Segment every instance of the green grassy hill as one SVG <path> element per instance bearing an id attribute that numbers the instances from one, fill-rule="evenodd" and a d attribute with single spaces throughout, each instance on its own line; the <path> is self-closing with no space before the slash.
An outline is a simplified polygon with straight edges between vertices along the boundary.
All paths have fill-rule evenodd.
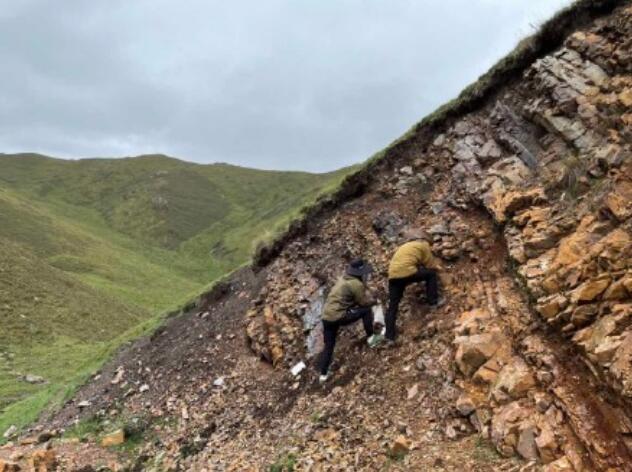
<path id="1" fill-rule="evenodd" d="M 68 161 L 30 154 L 0 155 L 0 343 L 0 434 L 11 424 L 23 425 L 33 420 L 44 406 L 67 395 L 69 390 L 86 378 L 116 347 L 155 323 L 159 314 L 179 306 L 216 279 L 247 261 L 257 240 L 271 237 L 319 194 L 337 186 L 348 170 L 326 174 L 262 171 L 222 164 L 198 165 L 159 155 L 120 159 L 91 159 Z M 21 379 L 27 374 L 43 377 L 47 383 L 31 384 Z"/>

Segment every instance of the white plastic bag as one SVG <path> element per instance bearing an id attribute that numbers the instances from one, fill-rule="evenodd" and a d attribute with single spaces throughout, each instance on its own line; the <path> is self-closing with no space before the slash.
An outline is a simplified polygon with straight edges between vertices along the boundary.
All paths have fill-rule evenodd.
<path id="1" fill-rule="evenodd" d="M 302 361 L 301 361 L 292 367 L 291 372 L 293 376 L 296 376 L 300 374 L 300 372 L 306 368 L 306 364 Z"/>
<path id="2" fill-rule="evenodd" d="M 372 308 L 374 319 L 374 324 L 378 324 L 382 326 L 384 326 L 385 325 L 384 312 L 383 308 L 381 304 L 377 304 L 372 307 Z"/>

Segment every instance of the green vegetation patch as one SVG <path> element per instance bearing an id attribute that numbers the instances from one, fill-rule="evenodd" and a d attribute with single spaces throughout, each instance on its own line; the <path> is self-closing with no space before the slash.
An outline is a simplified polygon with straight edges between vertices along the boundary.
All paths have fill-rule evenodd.
<path id="1" fill-rule="evenodd" d="M 330 174 L 260 171 L 222 164 L 198 165 L 160 156 L 120 159 L 96 159 L 64 161 L 31 154 L 0 156 L 0 342 L 0 433 L 13 424 L 22 427 L 35 420 L 44 407 L 58 405 L 103 364 L 118 346 L 156 326 L 163 314 L 182 306 L 218 279 L 249 261 L 255 238 L 282 230 L 291 216 L 346 171 Z M 22 380 L 27 375 L 43 378 L 43 382 L 31 383 Z"/>

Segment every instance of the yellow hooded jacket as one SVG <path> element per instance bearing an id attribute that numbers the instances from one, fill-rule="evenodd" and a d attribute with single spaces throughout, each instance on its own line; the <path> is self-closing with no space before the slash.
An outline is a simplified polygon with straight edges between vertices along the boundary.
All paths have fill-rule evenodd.
<path id="1" fill-rule="evenodd" d="M 437 265 L 432 253 L 430 245 L 428 242 L 422 240 L 408 242 L 404 244 L 397 249 L 390 262 L 388 274 L 389 279 L 399 279 L 411 276 L 417 272 L 420 267 L 436 269 Z"/>

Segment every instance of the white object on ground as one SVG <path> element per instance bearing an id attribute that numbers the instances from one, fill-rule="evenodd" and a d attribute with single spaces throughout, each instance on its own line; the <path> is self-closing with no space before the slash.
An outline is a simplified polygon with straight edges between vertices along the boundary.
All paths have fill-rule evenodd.
<path id="1" fill-rule="evenodd" d="M 385 325 L 385 321 L 384 312 L 383 308 L 381 304 L 377 304 L 372 307 L 372 308 L 374 319 L 374 324 L 379 324 L 383 326 Z"/>
<path id="2" fill-rule="evenodd" d="M 16 426 L 14 425 L 12 425 L 4 432 L 3 437 L 3 438 L 8 439 L 14 435 L 17 431 L 18 430 Z"/>
<path id="3" fill-rule="evenodd" d="M 223 386 L 224 384 L 224 377 L 218 377 L 213 383 L 214 386 L 219 387 Z"/>
<path id="4" fill-rule="evenodd" d="M 328 374 L 326 375 L 320 375 L 319 378 L 319 382 L 320 384 L 324 384 L 328 379 Z"/>
<path id="5" fill-rule="evenodd" d="M 300 372 L 306 368 L 306 364 L 302 361 L 300 361 L 291 368 L 291 372 L 293 376 L 297 376 Z"/>
<path id="6" fill-rule="evenodd" d="M 383 335 L 381 334 L 373 334 L 368 338 L 367 343 L 370 348 L 373 348 L 379 345 L 384 339 Z"/>

